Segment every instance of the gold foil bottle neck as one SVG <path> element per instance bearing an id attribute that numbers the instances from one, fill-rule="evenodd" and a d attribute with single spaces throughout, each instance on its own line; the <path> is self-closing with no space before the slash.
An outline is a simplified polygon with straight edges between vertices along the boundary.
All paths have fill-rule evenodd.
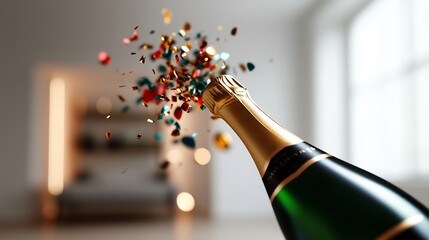
<path id="1" fill-rule="evenodd" d="M 214 78 L 211 83 L 207 87 L 203 95 L 204 102 L 209 109 L 214 115 L 218 116 L 219 109 L 225 105 L 234 98 L 240 96 L 244 96 L 249 97 L 247 89 L 239 82 L 233 77 L 229 75 L 221 75 L 221 76 Z"/>
<path id="2" fill-rule="evenodd" d="M 214 79 L 206 88 L 203 94 L 203 99 L 209 110 L 216 116 L 225 120 L 240 138 L 250 153 L 256 165 L 261 176 L 265 173 L 266 169 L 271 158 L 283 148 L 297 143 L 302 142 L 302 140 L 283 128 L 262 111 L 252 100 L 246 88 L 232 76 L 227 75 L 223 75 Z"/>

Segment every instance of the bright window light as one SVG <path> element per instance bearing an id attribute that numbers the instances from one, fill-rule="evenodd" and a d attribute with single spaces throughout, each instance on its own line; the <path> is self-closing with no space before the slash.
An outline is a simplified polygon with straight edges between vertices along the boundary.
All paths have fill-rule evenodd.
<path id="1" fill-rule="evenodd" d="M 62 193 L 64 186 L 64 182 L 65 140 L 65 84 L 63 79 L 52 79 L 50 83 L 49 116 L 49 137 L 48 170 L 48 192 L 54 196 L 59 195 Z"/>

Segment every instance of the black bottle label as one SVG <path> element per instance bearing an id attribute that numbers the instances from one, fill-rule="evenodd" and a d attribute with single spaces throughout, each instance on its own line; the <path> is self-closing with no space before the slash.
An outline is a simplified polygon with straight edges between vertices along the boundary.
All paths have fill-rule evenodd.
<path id="1" fill-rule="evenodd" d="M 305 142 L 303 142 L 298 144 L 286 147 L 280 151 L 272 158 L 264 175 L 262 178 L 266 189 L 269 196 L 271 196 L 278 185 L 285 179 L 294 173 L 303 165 L 308 161 L 313 158 L 322 154 L 325 154 L 325 152 Z"/>

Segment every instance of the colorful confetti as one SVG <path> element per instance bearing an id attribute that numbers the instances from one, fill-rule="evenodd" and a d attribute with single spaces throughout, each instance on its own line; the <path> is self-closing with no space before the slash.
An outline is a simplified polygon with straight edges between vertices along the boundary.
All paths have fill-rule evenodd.
<path id="1" fill-rule="evenodd" d="M 204 34 L 204 31 L 195 32 L 190 22 L 184 22 L 181 28 L 170 34 L 159 35 L 159 43 L 146 42 L 146 36 L 141 36 L 145 41 L 139 43 L 137 49 L 130 49 L 129 54 L 142 56 L 134 60 L 146 66 L 154 63 L 156 67 L 151 68 L 153 75 L 138 78 L 135 85 L 131 85 L 131 89 L 139 96 L 134 102 L 141 106 L 157 105 L 158 112 L 152 115 L 146 121 L 151 124 L 160 121 L 164 121 L 166 127 L 170 128 L 172 138 L 182 135 L 182 129 L 179 121 L 187 114 L 191 113 L 193 109 L 202 110 L 208 109 L 202 99 L 203 92 L 212 78 L 222 74 L 227 74 L 230 69 L 234 71 L 238 68 L 244 72 L 255 70 L 255 66 L 252 62 L 242 63 L 236 66 L 230 65 L 226 62 L 231 55 L 209 42 L 210 38 Z M 181 143 L 187 147 L 194 149 L 196 145 L 196 133 L 173 139 L 174 142 Z M 123 43 L 127 45 L 139 40 L 140 36 L 137 30 L 141 28 L 136 24 L 131 36 L 123 39 Z M 161 13 L 165 24 L 171 24 L 173 14 L 168 8 L 162 8 Z M 109 64 L 111 60 L 110 56 L 105 52 L 99 52 L 99 62 L 103 65 Z M 218 146 L 229 147 L 230 138 L 223 136 L 218 139 Z M 164 136 L 160 133 L 155 133 L 155 141 L 162 141 Z M 122 113 L 128 112 L 131 108 L 127 104 L 121 108 Z M 237 27 L 233 27 L 229 33 L 233 36 L 237 36 Z M 117 95 L 120 101 L 125 103 L 126 99 L 121 95 Z M 221 32 L 224 27 L 219 24 L 216 29 Z M 145 34 L 154 34 L 156 30 L 151 30 Z M 142 135 L 137 133 L 136 139 L 141 139 Z M 125 70 L 121 75 L 127 75 Z M 118 87 L 125 87 L 128 85 L 121 85 Z M 221 37 L 227 42 L 226 37 Z M 222 38 L 217 37 L 217 41 Z M 115 70 L 119 74 L 119 69 Z M 187 132 L 186 127 L 183 132 Z"/>

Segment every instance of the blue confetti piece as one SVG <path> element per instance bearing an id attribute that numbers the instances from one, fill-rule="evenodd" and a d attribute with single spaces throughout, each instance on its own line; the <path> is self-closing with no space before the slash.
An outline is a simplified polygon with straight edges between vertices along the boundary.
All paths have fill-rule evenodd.
<path id="1" fill-rule="evenodd" d="M 156 133 L 155 136 L 155 140 L 158 141 L 162 141 L 163 137 L 162 133 Z"/>
<path id="2" fill-rule="evenodd" d="M 172 125 L 174 123 L 174 119 L 170 118 L 167 118 L 165 121 L 167 125 Z"/>
<path id="3" fill-rule="evenodd" d="M 194 137 L 190 136 L 187 136 L 182 138 L 182 143 L 186 146 L 190 148 L 194 149 L 195 147 L 196 146 Z"/>
<path id="4" fill-rule="evenodd" d="M 129 106 L 124 106 L 121 110 L 122 113 L 126 113 L 130 110 Z"/>

